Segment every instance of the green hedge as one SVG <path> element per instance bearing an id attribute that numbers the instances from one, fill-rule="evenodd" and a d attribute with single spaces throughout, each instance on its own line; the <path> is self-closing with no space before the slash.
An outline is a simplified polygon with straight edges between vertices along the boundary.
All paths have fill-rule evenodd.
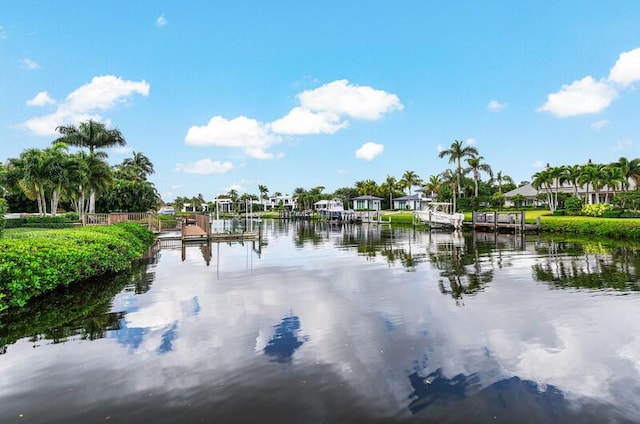
<path id="1" fill-rule="evenodd" d="M 552 216 L 543 216 L 541 222 L 541 230 L 545 232 L 571 234 L 600 236 L 636 240 L 640 240 L 640 219 L 592 218 L 594 217 Z"/>
<path id="2" fill-rule="evenodd" d="M 31 298 L 60 286 L 87 279 L 93 276 L 119 271 L 129 268 L 134 260 L 141 257 L 154 240 L 154 235 L 145 227 L 134 224 L 118 224 L 109 226 L 100 226 L 18 233 L 12 238 L 4 238 L 0 240 L 0 304 L 0 310 L 10 307 L 22 306 Z"/>
<path id="3" fill-rule="evenodd" d="M 0 237 L 1 237 L 6 224 L 6 220 L 5 215 L 7 211 L 7 204 L 5 199 L 1 198 L 0 199 Z"/>

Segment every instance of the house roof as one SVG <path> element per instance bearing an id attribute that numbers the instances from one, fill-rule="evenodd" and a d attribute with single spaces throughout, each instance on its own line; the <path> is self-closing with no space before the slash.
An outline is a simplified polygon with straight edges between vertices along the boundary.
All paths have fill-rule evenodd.
<path id="1" fill-rule="evenodd" d="M 411 195 L 407 195 L 395 198 L 393 198 L 394 201 L 398 200 L 399 201 L 405 201 L 420 200 L 420 198 L 417 194 L 413 194 Z"/>
<path id="2" fill-rule="evenodd" d="M 363 195 L 354 198 L 351 200 L 382 200 L 382 198 L 370 195 Z"/>
<path id="3" fill-rule="evenodd" d="M 538 191 L 529 183 L 529 184 L 524 185 L 508 192 L 504 194 L 505 198 L 511 198 L 519 194 L 527 198 L 534 198 L 538 195 Z"/>

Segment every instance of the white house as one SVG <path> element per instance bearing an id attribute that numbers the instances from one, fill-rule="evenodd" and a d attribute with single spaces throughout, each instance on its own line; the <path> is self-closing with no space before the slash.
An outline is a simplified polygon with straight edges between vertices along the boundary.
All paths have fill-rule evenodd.
<path id="1" fill-rule="evenodd" d="M 374 196 L 368 195 L 364 195 L 352 199 L 353 210 L 368 210 L 381 211 L 381 202 L 382 198 Z"/>
<path id="2" fill-rule="evenodd" d="M 433 197 L 429 194 L 426 193 L 426 189 L 422 188 L 417 189 L 415 194 L 398 197 L 393 199 L 393 203 L 392 208 L 398 210 L 421 210 L 427 204 L 433 201 Z"/>
<path id="3" fill-rule="evenodd" d="M 621 192 L 619 188 L 615 190 L 605 185 L 596 192 L 592 186 L 587 187 L 586 185 L 575 187 L 571 184 L 566 182 L 559 185 L 557 189 L 557 193 L 565 193 L 573 195 L 575 191 L 578 197 L 585 199 L 585 204 L 607 203 L 611 202 L 613 196 Z M 520 194 L 524 197 L 524 201 L 523 205 L 534 205 L 539 206 L 545 202 L 537 199 L 538 193 L 546 193 L 546 189 L 537 190 L 529 183 L 508 192 L 504 193 L 505 199 L 505 206 L 515 206 L 515 202 L 513 201 L 513 197 Z M 634 190 L 636 186 L 633 180 L 629 180 L 629 190 Z M 552 185 L 550 189 L 552 193 L 556 193 L 556 187 Z"/>
<path id="4" fill-rule="evenodd" d="M 296 201 L 292 196 L 288 195 L 280 195 L 278 196 L 271 196 L 264 201 L 264 210 L 268 211 L 276 209 L 281 206 L 286 210 L 290 211 L 296 209 Z"/>
<path id="5" fill-rule="evenodd" d="M 344 209 L 342 200 L 338 198 L 334 198 L 330 200 L 321 200 L 314 203 L 314 210 L 319 211 L 343 211 Z"/>
<path id="6" fill-rule="evenodd" d="M 235 208 L 232 200 L 228 197 L 224 196 L 225 197 L 216 197 L 213 201 L 216 206 L 216 208 L 219 213 L 223 213 L 234 212 Z"/>

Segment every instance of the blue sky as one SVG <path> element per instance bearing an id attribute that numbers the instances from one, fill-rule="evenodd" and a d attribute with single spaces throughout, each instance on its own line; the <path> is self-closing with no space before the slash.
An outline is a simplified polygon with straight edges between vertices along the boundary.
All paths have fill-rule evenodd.
<path id="1" fill-rule="evenodd" d="M 56 136 L 54 127 L 93 118 L 120 129 L 128 141 L 126 149 L 109 150 L 110 162 L 117 163 L 135 151 L 145 153 L 155 164 L 154 183 L 165 200 L 202 193 L 207 200 L 230 189 L 258 194 L 257 185 L 266 185 L 270 192 L 290 193 L 297 187 L 311 188 L 322 184 L 329 192 L 367 178 L 382 183 L 388 174 L 399 178 L 408 169 L 425 179 L 451 166 L 437 154 L 457 139 L 474 144 L 491 167 L 520 181 L 527 180 L 545 164 L 555 165 L 613 161 L 621 156 L 640 157 L 640 3 L 635 1 L 525 2 L 503 1 L 208 1 L 186 2 L 154 1 L 60 1 L 52 2 L 3 0 L 0 11 L 0 162 L 19 155 L 27 147 L 47 147 Z"/>

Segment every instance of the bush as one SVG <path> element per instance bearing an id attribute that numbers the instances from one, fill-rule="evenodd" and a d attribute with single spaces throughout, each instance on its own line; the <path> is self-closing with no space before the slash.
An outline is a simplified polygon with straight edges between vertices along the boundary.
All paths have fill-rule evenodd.
<path id="1" fill-rule="evenodd" d="M 48 230 L 20 233 L 14 237 L 0 240 L 0 249 L 3 253 L 0 257 L 0 310 L 13 306 L 23 306 L 29 299 L 51 290 L 58 286 L 63 286 L 95 276 L 111 272 L 116 272 L 129 268 L 136 258 L 142 257 L 147 248 L 152 244 L 155 237 L 147 228 L 136 224 L 123 223 L 109 226 L 85 227 L 74 229 Z"/>
<path id="2" fill-rule="evenodd" d="M 1 237 L 6 224 L 6 220 L 5 215 L 7 211 L 7 204 L 5 199 L 1 198 L 0 201 L 0 237 Z"/>
<path id="3" fill-rule="evenodd" d="M 640 211 L 638 211 L 626 210 L 628 211 L 624 211 L 620 214 L 620 218 L 640 218 Z"/>
<path id="4" fill-rule="evenodd" d="M 582 214 L 586 216 L 597 217 L 602 217 L 605 211 L 609 211 L 613 209 L 613 205 L 602 203 L 597 204 L 592 204 L 584 205 L 581 210 Z"/>
<path id="5" fill-rule="evenodd" d="M 556 209 L 553 213 L 552 215 L 557 216 L 564 216 L 565 214 L 565 210 L 563 209 Z"/>
<path id="6" fill-rule="evenodd" d="M 608 211 L 604 211 L 602 215 L 603 218 L 620 218 L 622 211 L 618 210 L 610 210 Z"/>
<path id="7" fill-rule="evenodd" d="M 566 215 L 578 215 L 581 213 L 584 203 L 582 199 L 578 197 L 569 197 L 564 201 Z"/>
<path id="8" fill-rule="evenodd" d="M 579 217 L 560 217 L 548 216 L 541 220 L 542 231 L 547 232 L 569 234 L 577 234 L 589 236 L 597 236 L 636 240 L 640 240 L 640 219 L 630 219 L 626 220 L 601 218 Z"/>

